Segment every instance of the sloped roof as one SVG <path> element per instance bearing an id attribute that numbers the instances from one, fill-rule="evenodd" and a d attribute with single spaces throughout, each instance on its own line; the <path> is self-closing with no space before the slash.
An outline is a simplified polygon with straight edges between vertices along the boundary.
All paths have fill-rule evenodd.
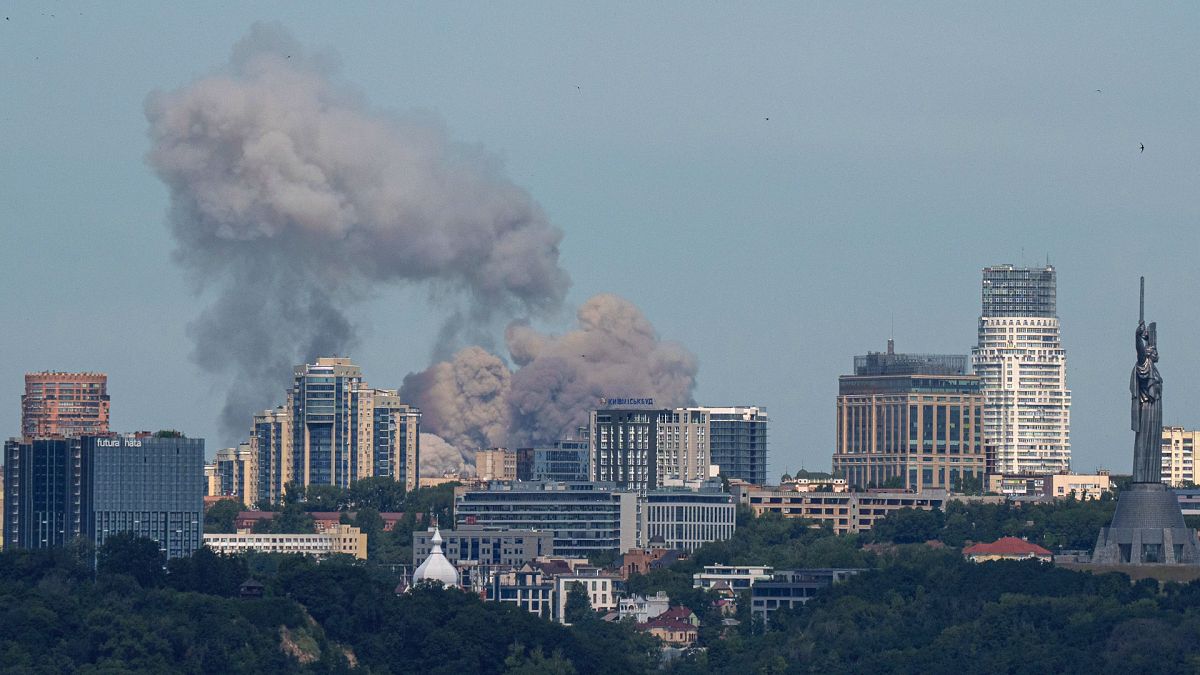
<path id="1" fill-rule="evenodd" d="M 1051 551 L 1037 545 L 1016 537 L 1004 537 L 992 543 L 981 543 L 965 548 L 963 552 L 965 556 L 986 555 L 1019 556 L 1048 556 L 1052 555 Z"/>

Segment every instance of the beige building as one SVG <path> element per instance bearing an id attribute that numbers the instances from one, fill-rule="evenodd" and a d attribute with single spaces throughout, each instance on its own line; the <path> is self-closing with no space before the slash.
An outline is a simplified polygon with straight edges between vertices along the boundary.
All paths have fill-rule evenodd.
<path id="1" fill-rule="evenodd" d="M 515 451 L 504 448 L 493 448 L 491 449 L 477 451 L 475 457 L 476 476 L 479 480 L 488 481 L 513 481 L 517 479 L 517 455 Z"/>
<path id="2" fill-rule="evenodd" d="M 1018 497 L 1071 498 L 1079 500 L 1094 500 L 1112 489 L 1111 479 L 1106 471 L 1095 474 L 1078 474 L 1066 473 L 1043 475 L 992 474 L 988 476 L 987 491 L 1007 498 Z"/>
<path id="3" fill-rule="evenodd" d="M 237 448 L 226 448 L 218 451 L 214 462 L 205 464 L 206 494 L 210 496 L 234 497 L 246 506 L 258 503 L 258 474 L 257 455 L 254 451 L 252 442 L 241 443 Z"/>
<path id="4" fill-rule="evenodd" d="M 281 504 L 287 487 L 294 480 L 293 463 L 293 438 L 292 421 L 290 400 L 288 405 L 264 411 L 254 416 L 251 438 L 251 446 L 258 459 L 258 498 L 272 504 Z"/>
<path id="5" fill-rule="evenodd" d="M 319 534 L 298 533 L 280 534 L 253 533 L 249 530 L 240 530 L 234 534 L 223 533 L 203 535 L 204 545 L 216 552 L 225 555 L 235 555 L 252 550 L 267 553 L 284 553 L 299 554 L 320 558 L 335 554 L 347 554 L 359 559 L 367 559 L 367 535 L 354 526 L 339 524 Z"/>
<path id="6" fill-rule="evenodd" d="M 618 600 L 614 591 L 614 577 L 608 576 L 598 572 L 594 573 L 577 571 L 576 573 L 556 575 L 554 579 L 556 609 L 555 615 L 561 623 L 569 625 L 565 618 L 565 611 L 568 594 L 573 584 L 577 583 L 581 584 L 587 593 L 592 610 L 604 613 L 617 609 Z"/>
<path id="7" fill-rule="evenodd" d="M 944 490 L 931 490 L 915 493 L 898 491 L 842 492 L 798 492 L 775 489 L 748 490 L 743 488 L 740 492 L 741 503 L 748 505 L 758 516 L 771 511 L 790 518 L 804 518 L 820 524 L 828 524 L 836 534 L 856 533 L 870 530 L 874 522 L 901 508 L 913 508 L 927 510 L 945 508 L 945 504 L 954 499 L 970 500 L 952 496 Z"/>
<path id="8" fill-rule="evenodd" d="M 986 460 L 981 421 L 984 401 L 979 377 L 966 374 L 966 357 L 953 355 L 896 354 L 891 339 L 886 352 L 854 357 L 854 375 L 840 376 L 836 413 L 836 445 L 832 463 L 834 473 L 845 477 L 849 485 L 859 488 L 899 486 L 916 491 L 931 489 L 955 490 L 982 479 Z"/>
<path id="9" fill-rule="evenodd" d="M 657 479 L 660 486 L 710 478 L 710 410 L 704 407 L 666 409 L 659 414 L 657 428 Z"/>
<path id="10" fill-rule="evenodd" d="M 1162 438 L 1162 482 L 1174 487 L 1188 487 L 1196 484 L 1196 477 L 1194 469 L 1194 455 L 1195 449 L 1200 440 L 1200 430 L 1188 430 L 1181 427 L 1164 427 Z"/>

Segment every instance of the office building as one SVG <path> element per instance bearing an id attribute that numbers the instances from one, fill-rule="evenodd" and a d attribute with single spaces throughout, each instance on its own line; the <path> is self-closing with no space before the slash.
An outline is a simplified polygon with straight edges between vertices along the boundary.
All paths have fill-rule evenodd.
<path id="1" fill-rule="evenodd" d="M 62 546 L 80 535 L 81 503 L 80 444 L 78 438 L 11 438 L 4 445 L 4 479 L 5 483 L 3 537 L 6 549 L 22 548 L 32 549 Z"/>
<path id="2" fill-rule="evenodd" d="M 21 432 L 24 437 L 74 436 L 108 433 L 110 400 L 107 390 L 107 374 L 90 372 L 74 373 L 44 371 L 25 374 L 25 391 L 21 398 Z"/>
<path id="3" fill-rule="evenodd" d="M 455 488 L 455 528 L 465 525 L 476 525 L 499 529 L 539 530 L 553 532 L 553 555 L 583 558 L 599 553 L 621 554 L 637 546 L 637 497 L 633 492 L 612 489 L 616 486 L 593 483 L 491 483 L 484 489 Z"/>
<path id="4" fill-rule="evenodd" d="M 563 439 L 548 447 L 524 448 L 516 450 L 517 470 L 517 480 L 528 481 L 573 482 L 589 480 L 589 444 L 587 440 Z"/>
<path id="5" fill-rule="evenodd" d="M 1193 487 L 1196 483 L 1196 476 L 1194 466 L 1195 449 L 1200 442 L 1200 431 L 1185 429 L 1181 427 L 1163 427 L 1162 438 L 1162 482 L 1173 487 Z"/>
<path id="6" fill-rule="evenodd" d="M 982 284 L 982 314 L 979 320 L 977 345 L 972 352 L 973 371 L 981 378 L 984 397 L 983 434 L 989 457 L 988 473 L 1031 474 L 1051 474 L 1070 470 L 1070 419 L 1071 393 L 1066 384 L 1066 355 L 1061 342 L 1059 321 L 1056 311 L 1056 270 L 1050 266 L 1038 269 L 1001 265 L 984 268 Z"/>
<path id="7" fill-rule="evenodd" d="M 593 411 L 591 417 L 590 432 L 591 480 L 596 481 L 614 483 L 621 488 L 644 492 L 659 486 L 657 450 L 658 435 L 657 428 L 660 415 L 667 410 L 635 409 L 605 409 Z"/>
<path id="8" fill-rule="evenodd" d="M 856 568 L 844 568 L 840 569 L 805 569 L 776 571 L 769 580 L 760 581 L 751 586 L 751 615 L 768 623 L 771 614 L 780 609 L 793 609 L 806 603 L 824 589 L 846 580 L 864 570 Z"/>
<path id="9" fill-rule="evenodd" d="M 86 436 L 81 439 L 81 530 L 99 548 L 110 535 L 125 531 L 155 540 L 168 559 L 189 556 L 200 546 L 203 526 L 203 488 L 204 440 L 179 437 L 160 437 L 148 434 L 124 436 Z"/>
<path id="10" fill-rule="evenodd" d="M 720 474 L 729 479 L 742 480 L 750 484 L 763 485 L 767 480 L 767 438 L 768 412 L 763 406 L 738 406 L 734 407 L 706 407 L 709 417 L 709 443 L 711 463 L 719 467 Z"/>
<path id="11" fill-rule="evenodd" d="M 648 546 L 651 540 L 660 539 L 666 548 L 691 552 L 708 542 L 729 540 L 733 536 L 736 526 L 736 503 L 732 496 L 719 490 L 662 489 L 648 492 L 640 501 L 640 534 L 638 542 L 640 546 Z"/>
<path id="12" fill-rule="evenodd" d="M 494 448 L 476 451 L 475 457 L 476 477 L 481 480 L 488 481 L 512 481 L 517 479 L 517 452 L 504 448 Z"/>
<path id="13" fill-rule="evenodd" d="M 657 484 L 660 486 L 707 479 L 710 474 L 711 457 L 709 446 L 710 415 L 707 409 L 694 407 L 660 411 L 657 422 L 656 465 Z"/>
<path id="14" fill-rule="evenodd" d="M 890 339 L 886 352 L 854 357 L 854 374 L 839 377 L 836 420 L 837 424 L 833 469 L 855 487 L 901 487 L 916 491 L 934 488 L 953 490 L 983 481 L 986 457 L 981 421 L 984 404 L 980 378 L 966 374 L 966 356 L 897 354 Z"/>
<path id="15" fill-rule="evenodd" d="M 318 558 L 336 554 L 342 554 L 365 560 L 367 556 L 367 535 L 355 526 L 339 524 L 321 533 L 298 533 L 276 534 L 256 533 L 243 529 L 234 534 L 224 533 L 215 534 L 207 533 L 203 535 L 203 544 L 217 553 L 225 555 L 237 555 L 251 550 L 266 553 L 298 554 Z"/>
<path id="16" fill-rule="evenodd" d="M 292 424 L 291 406 L 287 405 L 264 411 L 254 416 L 251 437 L 252 449 L 256 456 L 257 476 L 257 495 L 259 500 L 268 504 L 282 504 L 287 487 L 294 482 L 293 460 L 294 456 L 292 444 L 294 439 Z M 246 506 L 255 506 L 251 502 Z"/>
<path id="17" fill-rule="evenodd" d="M 552 532 L 525 529 L 519 530 L 490 529 L 477 525 L 462 524 L 453 530 L 442 533 L 444 555 L 456 567 L 468 565 L 518 568 L 536 558 L 553 555 L 554 536 Z M 414 531 L 412 548 L 414 565 L 425 559 L 432 552 L 433 528 L 426 531 Z"/>

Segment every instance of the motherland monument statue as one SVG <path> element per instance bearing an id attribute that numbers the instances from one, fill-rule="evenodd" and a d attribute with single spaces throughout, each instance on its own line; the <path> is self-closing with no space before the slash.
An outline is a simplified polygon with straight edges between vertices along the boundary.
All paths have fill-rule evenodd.
<path id="1" fill-rule="evenodd" d="M 1105 565 L 1200 564 L 1200 552 L 1195 531 L 1187 527 L 1174 492 L 1161 482 L 1161 457 L 1163 381 L 1157 368 L 1158 356 L 1156 323 L 1144 324 L 1145 280 L 1142 276 L 1139 303 L 1139 321 L 1135 334 L 1136 362 L 1130 380 L 1131 404 L 1131 428 L 1135 433 L 1132 483 L 1129 488 L 1120 492 L 1112 523 L 1100 531 L 1092 562 Z"/>

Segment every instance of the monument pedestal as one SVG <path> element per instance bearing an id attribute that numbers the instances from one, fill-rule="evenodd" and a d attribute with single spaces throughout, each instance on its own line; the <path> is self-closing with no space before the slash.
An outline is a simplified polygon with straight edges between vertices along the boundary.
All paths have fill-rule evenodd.
<path id="1" fill-rule="evenodd" d="M 1172 564 L 1200 564 L 1200 552 L 1195 531 L 1187 527 L 1174 492 L 1161 483 L 1133 483 L 1129 489 L 1120 492 L 1112 524 L 1100 531 L 1092 560 L 1093 564 L 1113 565 Z"/>

